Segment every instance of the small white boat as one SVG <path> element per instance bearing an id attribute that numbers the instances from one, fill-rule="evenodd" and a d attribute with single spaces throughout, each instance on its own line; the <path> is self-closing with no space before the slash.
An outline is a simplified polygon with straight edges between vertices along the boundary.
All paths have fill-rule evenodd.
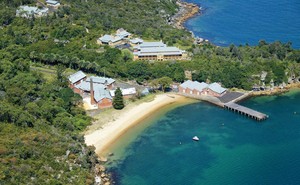
<path id="1" fill-rule="evenodd" d="M 199 138 L 196 136 L 195 135 L 192 139 L 195 141 L 199 141 Z"/>

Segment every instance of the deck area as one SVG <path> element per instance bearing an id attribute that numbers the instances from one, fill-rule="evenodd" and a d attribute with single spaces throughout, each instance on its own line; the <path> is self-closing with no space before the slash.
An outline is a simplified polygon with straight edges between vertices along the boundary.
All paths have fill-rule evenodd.
<path id="1" fill-rule="evenodd" d="M 223 103 L 227 103 L 232 101 L 236 102 L 236 101 L 241 98 L 246 94 L 239 92 L 227 92 L 227 93 L 220 97 L 217 98 Z"/>
<path id="2" fill-rule="evenodd" d="M 224 108 L 227 109 L 231 110 L 235 112 L 237 112 L 243 115 L 245 115 L 252 118 L 257 120 L 259 121 L 264 120 L 268 118 L 268 115 L 265 114 L 254 110 L 237 104 L 232 102 L 229 102 L 224 104 Z"/>

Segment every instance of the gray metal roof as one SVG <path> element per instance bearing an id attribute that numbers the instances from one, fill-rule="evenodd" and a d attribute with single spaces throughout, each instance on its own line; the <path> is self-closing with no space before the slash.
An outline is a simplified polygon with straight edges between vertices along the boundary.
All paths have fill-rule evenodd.
<path id="1" fill-rule="evenodd" d="M 35 13 L 39 10 L 38 9 L 37 7 L 27 6 L 20 6 L 18 10 L 20 11 L 24 11 L 30 13 Z"/>
<path id="2" fill-rule="evenodd" d="M 143 43 L 143 40 L 139 38 L 133 38 L 135 39 L 131 39 L 130 42 L 134 44 Z"/>
<path id="3" fill-rule="evenodd" d="M 76 82 L 81 80 L 82 79 L 86 77 L 86 75 L 81 71 L 79 71 L 69 76 L 68 80 L 69 78 L 69 80 L 72 84 Z"/>
<path id="4" fill-rule="evenodd" d="M 151 48 L 141 48 L 140 51 L 137 51 L 132 54 L 139 56 L 158 55 L 182 55 L 182 53 L 185 52 L 176 47 L 155 47 Z"/>
<path id="5" fill-rule="evenodd" d="M 140 46 L 140 48 L 157 47 L 167 47 L 165 46 L 167 45 L 162 42 L 144 42 L 138 46 Z"/>
<path id="6" fill-rule="evenodd" d="M 48 4 L 54 5 L 58 5 L 61 4 L 57 1 L 53 0 L 46 0 L 47 5 Z"/>
<path id="7" fill-rule="evenodd" d="M 122 38 L 118 36 L 115 36 L 115 37 L 111 35 L 107 35 L 107 34 L 103 36 L 98 39 L 102 42 L 107 42 L 105 43 L 112 42 L 114 42 L 112 43 L 122 40 Z"/>
<path id="8" fill-rule="evenodd" d="M 131 88 L 121 89 L 123 88 L 120 89 L 122 93 L 123 96 L 130 95 L 136 95 L 137 91 L 136 93 L 136 88 L 132 87 Z M 115 94 L 115 90 L 110 90 L 111 97 L 112 95 L 114 98 Z"/>
<path id="9" fill-rule="evenodd" d="M 180 86 L 184 88 L 188 88 L 193 90 L 195 89 L 199 91 L 201 91 L 205 88 L 209 86 L 208 84 L 203 82 L 199 83 L 198 81 L 193 81 L 189 80 L 187 81 L 180 85 Z"/>
<path id="10" fill-rule="evenodd" d="M 188 88 L 192 87 L 192 85 L 193 81 L 189 80 L 186 81 L 180 85 L 180 86 L 184 88 Z"/>
<path id="11" fill-rule="evenodd" d="M 109 91 L 104 89 L 105 88 L 99 88 L 101 89 L 94 90 L 94 97 L 97 103 L 98 102 L 102 100 L 102 99 L 107 98 L 112 100 L 112 96 L 111 96 Z"/>
<path id="12" fill-rule="evenodd" d="M 85 80 L 88 82 L 89 82 L 92 77 L 93 82 L 96 83 L 102 84 L 109 85 L 115 82 L 115 80 L 111 78 L 102 77 L 93 76 L 89 77 Z"/>
<path id="13" fill-rule="evenodd" d="M 205 88 L 208 88 L 215 92 L 220 93 L 218 94 L 222 94 L 224 91 L 228 90 L 222 87 L 221 86 L 221 85 L 215 82 L 216 83 L 209 84 L 202 82 L 200 83 L 196 81 L 186 80 L 188 81 L 186 81 L 180 85 L 180 86 L 184 88 L 188 88 L 193 90 L 195 89 L 199 91 L 201 91 Z"/>
<path id="14" fill-rule="evenodd" d="M 90 88 L 90 82 L 84 81 L 83 80 L 80 84 L 76 85 L 75 86 L 75 87 L 84 91 L 88 91 L 92 90 Z M 94 83 L 93 82 L 93 87 L 94 91 L 95 91 L 102 88 L 106 88 L 106 86 L 102 84 Z"/>
<path id="15" fill-rule="evenodd" d="M 118 36 L 122 38 L 126 37 L 131 35 L 131 33 L 130 33 L 125 30 L 121 31 L 115 35 Z"/>
<path id="16" fill-rule="evenodd" d="M 35 14 L 42 15 L 48 13 L 49 9 L 47 8 L 40 9 L 37 7 L 27 6 L 28 5 L 24 6 L 20 6 L 16 11 L 17 16 L 20 15 L 27 14 L 25 15 L 30 15 Z"/>
<path id="17" fill-rule="evenodd" d="M 215 83 L 210 84 L 208 87 L 210 89 L 215 92 L 219 93 L 220 94 L 227 90 L 228 89 L 226 89 L 222 87 L 221 86 L 221 85 L 215 82 Z"/>
<path id="18" fill-rule="evenodd" d="M 203 82 L 200 83 L 196 81 L 194 83 L 194 89 L 199 90 L 197 91 L 201 91 L 208 86 L 208 84 Z"/>

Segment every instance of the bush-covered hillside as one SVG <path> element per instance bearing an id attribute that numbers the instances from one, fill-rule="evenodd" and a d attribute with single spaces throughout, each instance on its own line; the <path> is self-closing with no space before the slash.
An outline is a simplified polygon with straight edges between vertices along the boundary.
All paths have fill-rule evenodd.
<path id="1" fill-rule="evenodd" d="M 82 109 L 75 106 L 81 98 L 66 86 L 66 82 L 60 74 L 53 83 L 47 83 L 39 73 L 30 71 L 28 62 L 23 60 L 9 60 L 1 58 L 0 67 L 0 170 L 0 184 L 91 184 L 94 178 L 91 171 L 96 162 L 96 158 L 93 148 L 88 148 L 84 143 L 84 139 L 79 133 L 89 124 L 91 120 Z"/>

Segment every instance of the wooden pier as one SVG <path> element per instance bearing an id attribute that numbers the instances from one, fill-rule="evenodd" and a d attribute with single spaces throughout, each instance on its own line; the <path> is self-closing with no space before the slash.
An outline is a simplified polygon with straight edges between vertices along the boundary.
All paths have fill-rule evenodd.
<path id="1" fill-rule="evenodd" d="M 264 120 L 268 118 L 268 115 L 262 113 L 254 110 L 237 104 L 232 102 L 228 102 L 230 103 L 225 103 L 224 106 L 225 109 L 234 110 L 232 111 L 237 112 L 243 115 L 245 115 L 249 117 L 259 121 Z"/>

